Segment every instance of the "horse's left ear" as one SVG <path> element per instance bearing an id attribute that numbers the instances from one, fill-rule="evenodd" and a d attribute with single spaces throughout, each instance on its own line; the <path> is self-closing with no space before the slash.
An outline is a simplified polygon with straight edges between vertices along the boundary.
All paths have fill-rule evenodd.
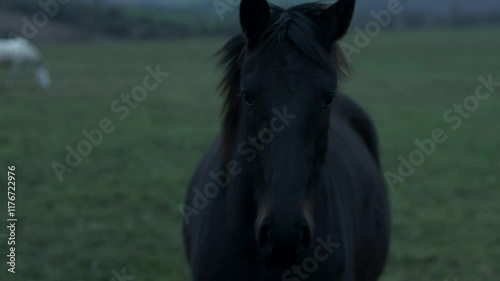
<path id="1" fill-rule="evenodd" d="M 347 32 L 351 23 L 353 17 L 355 6 L 356 0 L 339 0 L 338 2 L 325 9 L 319 16 L 319 24 L 320 28 L 324 28 L 324 34 L 326 41 L 329 45 L 333 45 L 333 43 L 342 38 Z"/>
<path id="2" fill-rule="evenodd" d="M 270 7 L 266 0 L 242 0 L 240 7 L 240 22 L 243 34 L 244 34 L 249 46 L 252 47 L 256 45 L 268 27 L 271 15 Z"/>

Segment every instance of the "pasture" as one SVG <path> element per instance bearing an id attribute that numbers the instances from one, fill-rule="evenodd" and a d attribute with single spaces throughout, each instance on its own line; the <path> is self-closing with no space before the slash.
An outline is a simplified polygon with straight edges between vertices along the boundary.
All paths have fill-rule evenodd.
<path id="1" fill-rule="evenodd" d="M 180 235 L 181 215 L 177 206 L 183 202 L 186 187 L 197 162 L 218 131 L 221 102 L 216 90 L 219 75 L 210 56 L 223 44 L 223 39 L 195 39 L 187 41 L 135 43 L 109 42 L 82 44 L 46 44 L 40 46 L 49 63 L 54 85 L 50 93 L 37 90 L 30 73 L 20 79 L 17 86 L 8 88 L 0 83 L 0 166 L 4 190 L 0 190 L 0 233 L 6 233 L 6 167 L 15 163 L 17 174 L 17 201 L 16 274 L 7 273 L 7 245 L 5 239 L 0 244 L 0 279 L 30 281 L 110 281 L 123 268 L 138 281 L 160 280 L 169 281 L 190 280 Z M 480 75 L 500 82 L 500 45 L 499 28 L 471 28 L 385 33 L 373 39 L 369 46 L 352 56 L 354 75 L 342 88 L 366 107 L 378 126 L 384 169 L 397 174 L 401 154 L 405 159 L 418 148 L 414 141 L 431 138 L 433 130 L 441 128 L 447 137 L 403 183 L 396 183 L 391 192 L 393 211 L 393 238 L 390 260 L 383 281 L 444 280 L 495 280 L 500 274 L 500 135 L 500 87 L 463 118 L 457 128 L 459 114 L 452 112 L 453 122 L 446 121 L 442 115 L 475 93 Z M 59 182 L 51 164 L 55 161 L 66 165 L 67 146 L 76 149 L 79 142 L 87 139 L 81 131 L 97 129 L 103 118 L 109 118 L 115 127 L 114 131 L 103 135 L 102 142 L 92 146 L 92 152 Z M 132 106 L 122 100 L 122 94 L 129 95 L 148 73 L 145 66 L 157 67 L 170 74 L 140 102 Z M 130 108 L 126 119 L 111 108 L 113 103 Z"/>

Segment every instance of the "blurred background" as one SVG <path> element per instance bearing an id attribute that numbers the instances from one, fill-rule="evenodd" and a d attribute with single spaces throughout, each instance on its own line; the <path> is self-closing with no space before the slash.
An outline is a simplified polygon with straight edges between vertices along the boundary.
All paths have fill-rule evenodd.
<path id="1" fill-rule="evenodd" d="M 0 36 L 25 36 L 39 48 L 51 73 L 53 86 L 48 92 L 38 89 L 30 71 L 26 70 L 7 86 L 9 69 L 0 64 L 0 166 L 4 190 L 0 191 L 0 280 L 45 281 L 87 280 L 100 281 L 190 280 L 180 234 L 182 218 L 179 208 L 192 173 L 202 154 L 219 131 L 221 101 L 216 88 L 221 75 L 213 55 L 229 37 L 239 32 L 237 0 L 0 0 Z M 383 281 L 442 280 L 496 280 L 500 274 L 500 129 L 500 2 L 496 0 L 400 0 L 359 0 L 351 34 L 342 43 L 354 70 L 353 76 L 342 85 L 343 91 L 357 100 L 369 111 L 378 127 L 385 174 L 392 173 L 402 178 L 390 184 L 393 213 L 393 233 L 391 255 Z M 7 167 L 16 164 L 17 197 L 16 274 L 7 273 Z M 436 128 L 445 131 L 447 139 L 403 177 L 398 170 L 414 151 L 421 150 L 416 142 L 431 138 Z M 96 132 L 104 119 L 111 121 L 114 130 L 106 134 L 83 155 L 78 152 L 82 142 L 91 142 L 85 132 Z M 158 83 L 138 101 L 130 101 L 130 96 L 148 75 Z M 479 85 L 492 95 L 473 106 L 467 105 Z M 398 1 L 399 12 L 387 14 L 389 3 Z M 285 6 L 307 1 L 270 1 Z M 485 80 L 499 81 L 493 86 L 485 86 Z M 159 68 L 163 76 L 151 76 Z M 462 105 L 465 115 L 455 109 Z"/>
<path id="2" fill-rule="evenodd" d="M 51 22 L 36 36 L 36 40 L 52 40 L 67 41 L 71 40 L 106 39 L 134 40 L 155 39 L 173 40 L 179 38 L 225 36 L 239 32 L 237 7 L 238 9 L 239 0 L 62 0 L 41 0 L 41 4 L 35 0 L 3 0 L 0 4 L 2 22 L 0 32 L 6 34 L 10 32 L 20 33 L 27 21 L 19 19 L 25 16 L 33 23 L 32 17 L 45 6 L 50 8 L 50 3 L 57 3 L 59 7 L 53 13 L 48 12 Z M 366 0 L 359 1 L 355 23 L 362 24 L 373 18 L 370 12 L 385 9 L 392 2 L 398 2 L 406 10 L 388 23 L 387 30 L 411 28 L 415 29 L 441 26 L 452 27 L 476 25 L 490 25 L 500 23 L 500 4 L 495 0 L 468 1 L 464 0 L 443 0 L 439 1 L 425 0 Z M 302 0 L 276 0 L 271 2 L 284 7 L 312 1 Z M 336 1 L 323 1 L 327 3 Z"/>

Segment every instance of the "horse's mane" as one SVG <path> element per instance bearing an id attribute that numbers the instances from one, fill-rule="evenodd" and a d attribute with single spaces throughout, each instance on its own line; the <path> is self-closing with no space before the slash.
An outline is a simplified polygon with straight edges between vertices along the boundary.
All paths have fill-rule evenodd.
<path id="1" fill-rule="evenodd" d="M 320 3 L 306 3 L 288 9 L 284 9 L 271 4 L 271 18 L 269 27 L 263 35 L 256 51 L 265 51 L 280 46 L 285 42 L 293 44 L 302 54 L 322 68 L 335 70 L 340 79 L 347 77 L 350 71 L 349 65 L 343 53 L 337 44 L 333 44 L 332 48 L 330 52 L 326 52 L 318 31 L 318 26 L 314 23 L 313 18 L 318 16 L 328 5 Z M 219 85 L 222 95 L 225 100 L 222 112 L 224 114 L 223 127 L 223 144 L 226 149 L 234 144 L 234 139 L 238 128 L 240 111 L 240 83 L 241 59 L 246 50 L 246 41 L 243 34 L 238 34 L 229 40 L 216 54 L 219 58 L 219 66 L 224 69 L 224 75 Z"/>

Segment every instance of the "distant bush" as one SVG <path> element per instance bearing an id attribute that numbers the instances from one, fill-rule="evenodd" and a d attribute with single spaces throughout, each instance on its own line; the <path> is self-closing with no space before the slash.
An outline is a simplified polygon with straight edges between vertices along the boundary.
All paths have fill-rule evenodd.
<path id="1" fill-rule="evenodd" d="M 131 39 L 164 39 L 193 36 L 207 36 L 230 35 L 239 32 L 239 24 L 236 19 L 227 19 L 223 22 L 213 18 L 214 11 L 210 10 L 211 6 L 202 7 L 192 11 L 169 11 L 157 8 L 142 8 L 122 7 L 103 5 L 104 1 L 95 0 L 83 3 L 75 0 L 66 5 L 61 6 L 57 14 L 53 16 L 53 20 L 77 27 L 82 30 L 85 34 L 94 33 L 102 34 L 116 38 Z M 448 15 L 431 14 L 427 11 L 408 11 L 394 17 L 387 28 L 418 28 L 431 25 L 468 25 L 480 23 L 500 23 L 500 11 L 490 11 L 485 14 L 478 15 L 474 14 L 463 14 L 457 9 L 452 9 Z M 1 0 L 0 8 L 12 10 L 27 14 L 35 14 L 42 9 L 35 0 Z M 353 26 L 357 26 L 373 19 L 369 12 L 360 12 Z"/>
<path id="2" fill-rule="evenodd" d="M 159 21 L 150 19 L 147 12 L 143 12 L 141 17 L 133 16 L 129 15 L 124 8 L 114 6 L 94 5 L 71 2 L 70 4 L 60 7 L 59 12 L 52 17 L 53 20 L 80 28 L 84 31 L 99 33 L 118 38 L 131 39 L 168 38 L 184 36 L 188 36 L 197 33 L 198 26 L 192 26 L 185 24 L 180 24 L 173 21 L 165 20 Z M 41 7 L 37 3 L 37 1 L 23 0 L 5 0 L 0 4 L 0 8 L 11 10 L 27 14 L 34 14 L 40 11 Z"/>

